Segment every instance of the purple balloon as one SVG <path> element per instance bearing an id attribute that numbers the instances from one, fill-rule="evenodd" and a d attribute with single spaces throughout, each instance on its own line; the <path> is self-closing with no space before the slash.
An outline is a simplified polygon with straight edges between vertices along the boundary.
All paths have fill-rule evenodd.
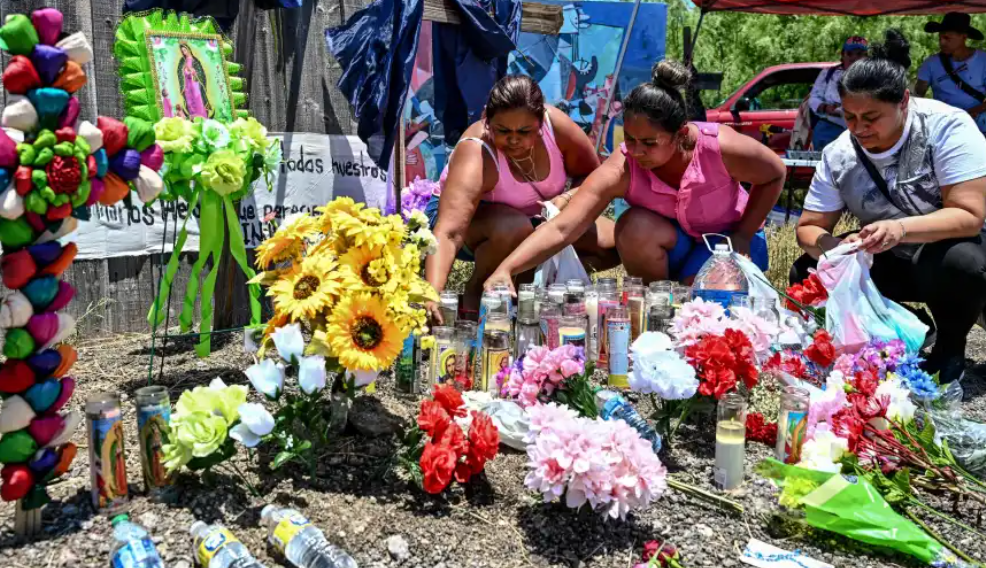
<path id="1" fill-rule="evenodd" d="M 67 126 L 71 127 L 74 129 L 80 113 L 80 108 L 81 106 L 79 100 L 74 96 L 69 99 L 68 103 L 59 120 L 59 128 Z"/>
<path id="2" fill-rule="evenodd" d="M 132 181 L 138 177 L 141 164 L 141 154 L 134 149 L 130 148 L 126 148 L 118 153 L 110 159 L 110 169 L 125 181 Z"/>
<path id="3" fill-rule="evenodd" d="M 51 85 L 56 79 L 68 60 L 68 54 L 61 48 L 38 43 L 35 47 L 30 58 L 45 86 Z"/>
<path id="4" fill-rule="evenodd" d="M 155 171 L 159 171 L 163 165 L 164 161 L 164 154 L 162 149 L 158 144 L 153 144 L 141 152 L 141 160 L 142 164 Z"/>
<path id="5" fill-rule="evenodd" d="M 51 448 L 47 448 L 39 452 L 40 456 L 37 455 L 29 464 L 29 468 L 36 474 L 41 477 L 53 468 L 54 468 L 58 461 L 58 454 Z"/>

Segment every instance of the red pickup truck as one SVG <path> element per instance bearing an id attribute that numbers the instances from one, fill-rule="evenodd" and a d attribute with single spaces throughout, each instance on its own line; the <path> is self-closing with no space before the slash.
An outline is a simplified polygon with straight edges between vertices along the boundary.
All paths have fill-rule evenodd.
<path id="1" fill-rule="evenodd" d="M 819 73 L 836 65 L 836 63 L 792 63 L 769 67 L 744 85 L 717 107 L 706 111 L 707 121 L 729 125 L 738 131 L 758 139 L 763 139 L 762 127 L 767 126 L 774 132 L 769 138 L 768 144 L 782 155 L 788 148 L 799 106 L 808 95 Z"/>

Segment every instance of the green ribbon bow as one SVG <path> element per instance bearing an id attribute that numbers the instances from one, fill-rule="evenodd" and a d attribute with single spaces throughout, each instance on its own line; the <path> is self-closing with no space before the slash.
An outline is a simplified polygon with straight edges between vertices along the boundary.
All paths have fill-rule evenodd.
<path id="1" fill-rule="evenodd" d="M 196 184 L 189 202 L 189 212 L 201 201 L 199 256 L 192 268 L 192 275 L 186 289 L 179 321 L 183 334 L 191 331 L 199 287 L 199 279 L 202 270 L 211 257 L 212 265 L 202 285 L 200 339 L 195 349 L 198 356 L 207 357 L 211 351 L 211 339 L 214 292 L 225 241 L 225 231 L 228 226 L 230 236 L 229 249 L 232 256 L 248 279 L 252 279 L 256 274 L 247 261 L 247 253 L 235 205 L 229 196 L 221 196 L 215 192 Z M 148 314 L 148 323 L 155 329 L 164 322 L 167 303 L 175 276 L 179 267 L 179 257 L 188 238 L 187 216 L 178 235 L 161 284 L 159 293 Z M 248 289 L 251 314 L 250 326 L 255 327 L 261 324 L 260 284 L 249 284 Z"/>

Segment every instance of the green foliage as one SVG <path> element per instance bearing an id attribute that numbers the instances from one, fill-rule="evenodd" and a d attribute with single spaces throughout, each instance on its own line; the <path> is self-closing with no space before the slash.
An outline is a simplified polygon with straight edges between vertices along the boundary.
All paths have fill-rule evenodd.
<path id="1" fill-rule="evenodd" d="M 555 391 L 555 397 L 559 402 L 576 410 L 580 416 L 588 418 L 595 418 L 599 415 L 596 405 L 594 387 L 591 380 L 595 370 L 595 364 L 589 360 L 585 366 L 585 372 L 565 379 L 562 389 Z"/>
<path id="2" fill-rule="evenodd" d="M 704 72 L 724 72 L 721 92 L 705 91 L 702 98 L 708 107 L 715 106 L 766 67 L 784 63 L 837 61 L 845 38 L 855 35 L 866 37 L 871 43 L 882 42 L 884 30 L 892 27 L 900 29 L 911 44 L 912 65 L 910 71 L 913 80 L 921 61 L 938 51 L 936 34 L 924 33 L 923 28 L 926 22 L 941 17 L 921 16 L 892 16 L 868 18 L 821 16 L 776 16 L 753 14 L 715 12 L 706 14 L 698 38 L 694 58 L 697 69 Z M 669 58 L 682 59 L 682 29 L 688 25 L 694 33 L 700 12 L 687 0 L 668 0 L 667 54 Z M 986 15 L 972 15 L 972 26 L 986 31 Z"/>

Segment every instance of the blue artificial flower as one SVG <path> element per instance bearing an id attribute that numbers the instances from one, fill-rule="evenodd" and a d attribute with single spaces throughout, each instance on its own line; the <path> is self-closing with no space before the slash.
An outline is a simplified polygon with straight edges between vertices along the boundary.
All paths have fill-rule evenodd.
<path id="1" fill-rule="evenodd" d="M 919 369 L 915 369 L 906 375 L 900 375 L 904 383 L 911 392 L 915 399 L 922 401 L 932 401 L 938 399 L 941 395 L 938 385 L 934 378 L 927 373 Z"/>

